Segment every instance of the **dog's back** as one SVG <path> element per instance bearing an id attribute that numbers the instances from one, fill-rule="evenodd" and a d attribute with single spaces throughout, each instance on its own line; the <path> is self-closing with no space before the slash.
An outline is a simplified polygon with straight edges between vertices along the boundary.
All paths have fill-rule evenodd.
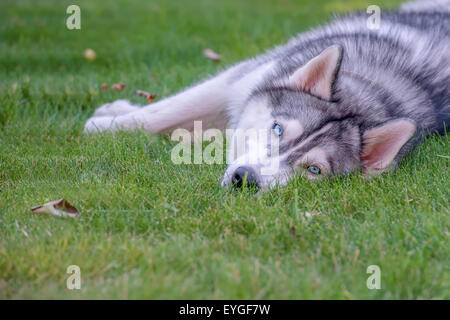
<path id="1" fill-rule="evenodd" d="M 278 64 L 274 75 L 267 78 L 264 86 L 269 86 L 284 77 L 331 45 L 337 44 L 342 46 L 344 53 L 339 78 L 334 89 L 336 99 L 343 101 L 358 107 L 353 113 L 359 113 L 366 119 L 362 124 L 363 128 L 394 118 L 404 117 L 414 119 L 425 132 L 438 132 L 443 134 L 450 120 L 450 0 L 433 2 L 428 0 L 428 7 L 421 3 L 410 3 L 400 10 L 391 12 L 382 12 L 380 28 L 373 31 L 367 27 L 368 14 L 362 13 L 351 14 L 337 18 L 326 26 L 300 35 L 292 40 L 286 45 L 270 52 L 260 60 L 274 59 Z M 344 103 L 341 108 L 348 108 Z"/>

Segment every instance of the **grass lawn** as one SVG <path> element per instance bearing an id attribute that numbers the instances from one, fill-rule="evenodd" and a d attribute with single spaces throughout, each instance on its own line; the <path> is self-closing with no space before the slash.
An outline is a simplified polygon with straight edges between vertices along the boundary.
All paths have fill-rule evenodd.
<path id="1" fill-rule="evenodd" d="M 298 178 L 282 188 L 268 192 L 257 198 L 248 192 L 229 191 L 219 187 L 225 165 L 175 165 L 170 160 L 170 151 L 176 143 L 166 137 L 142 132 L 90 135 L 82 134 L 84 123 L 98 105 L 123 97 L 144 105 L 144 99 L 135 95 L 136 88 L 156 93 L 160 99 L 230 64 L 261 52 L 327 20 L 333 12 L 366 7 L 374 1 L 212 0 L 154 1 L 120 0 L 112 1 L 4 0 L 0 2 L 0 247 L 0 299 L 48 298 L 77 299 L 81 298 L 216 299 L 240 298 L 331 299 L 450 299 L 449 137 L 432 137 L 407 158 L 395 173 L 367 181 L 358 174 L 317 183 Z M 32 206 L 65 197 L 82 212 L 78 220 L 34 215 L 29 211 Z M 81 7 L 81 30 L 66 30 L 66 7 L 73 2 Z M 366 285 L 368 265 L 378 265 L 381 270 L 381 290 L 369 290 Z M 67 290 L 68 265 L 78 265 L 81 270 L 81 290 Z M 201 51 L 211 47 L 224 57 L 218 64 L 204 58 Z M 121 81 L 127 85 L 123 91 L 103 91 L 99 86 L 104 82 L 111 84 Z M 95 50 L 98 58 L 88 62 L 82 54 L 87 47 Z M 383 9 L 396 6 L 400 1 L 379 1 Z M 318 213 L 309 218 L 304 212 Z"/>

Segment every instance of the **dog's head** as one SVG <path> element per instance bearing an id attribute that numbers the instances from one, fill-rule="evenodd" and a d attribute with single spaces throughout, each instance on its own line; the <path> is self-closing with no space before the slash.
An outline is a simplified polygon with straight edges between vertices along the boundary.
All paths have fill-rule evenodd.
<path id="1" fill-rule="evenodd" d="M 368 129 L 362 129 L 363 116 L 355 112 L 355 101 L 350 96 L 348 100 L 341 94 L 339 98 L 335 97 L 335 86 L 339 75 L 343 51 L 340 46 L 335 45 L 328 48 L 304 65 L 277 82 L 257 89 L 249 98 L 244 112 L 241 117 L 230 143 L 228 157 L 229 164 L 222 185 L 255 185 L 261 188 L 269 188 L 277 184 L 284 184 L 295 174 L 300 174 L 312 179 L 318 179 L 329 176 L 349 173 L 361 167 L 365 173 L 379 173 L 389 169 L 401 148 L 413 135 L 416 130 L 414 123 L 405 119 L 396 119 Z"/>

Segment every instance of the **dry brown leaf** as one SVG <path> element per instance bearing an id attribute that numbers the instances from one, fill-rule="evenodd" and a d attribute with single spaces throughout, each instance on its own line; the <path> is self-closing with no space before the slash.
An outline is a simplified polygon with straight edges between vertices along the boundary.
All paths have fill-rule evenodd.
<path id="1" fill-rule="evenodd" d="M 121 83 L 114 84 L 112 85 L 112 89 L 116 91 L 121 91 L 127 86 L 124 83 L 120 82 Z"/>
<path id="2" fill-rule="evenodd" d="M 30 209 L 32 212 L 38 214 L 44 214 L 65 217 L 77 218 L 79 215 L 79 211 L 66 200 L 64 198 L 62 199 L 46 203 L 42 205 L 36 206 Z"/>
<path id="3" fill-rule="evenodd" d="M 157 96 L 157 94 L 152 94 L 145 91 L 139 90 L 138 91 L 137 89 L 136 94 L 140 96 L 144 96 L 145 97 L 147 102 L 151 102 L 154 101 L 154 100 Z"/>
<path id="4" fill-rule="evenodd" d="M 204 56 L 209 59 L 216 62 L 219 62 L 222 58 L 219 54 L 215 52 L 211 49 L 205 49 L 203 52 Z"/>
<path id="5" fill-rule="evenodd" d="M 95 59 L 96 57 L 96 52 L 92 49 L 89 48 L 84 51 L 84 56 L 87 60 L 91 61 Z"/>

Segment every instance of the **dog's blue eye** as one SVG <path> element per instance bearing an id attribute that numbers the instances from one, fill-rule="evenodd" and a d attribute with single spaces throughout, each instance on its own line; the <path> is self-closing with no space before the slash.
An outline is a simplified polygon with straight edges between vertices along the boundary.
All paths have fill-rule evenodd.
<path id="1" fill-rule="evenodd" d="M 275 123 L 273 126 L 273 128 L 272 128 L 276 135 L 281 136 L 283 132 L 283 130 L 281 126 L 279 124 Z"/>
<path id="2" fill-rule="evenodd" d="M 309 166 L 308 169 L 309 172 L 313 174 L 317 175 L 321 174 L 321 169 L 319 167 L 315 166 Z"/>

